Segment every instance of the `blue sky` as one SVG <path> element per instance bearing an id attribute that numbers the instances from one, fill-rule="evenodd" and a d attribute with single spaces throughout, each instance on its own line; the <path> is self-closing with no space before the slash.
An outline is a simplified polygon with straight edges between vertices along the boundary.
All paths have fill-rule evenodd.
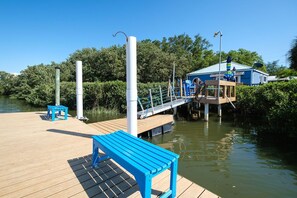
<path id="1" fill-rule="evenodd" d="M 153 40 L 185 33 L 193 37 L 198 34 L 212 43 L 214 52 L 219 50 L 219 38 L 213 38 L 214 32 L 219 30 L 223 33 L 222 42 L 222 50 L 226 52 L 242 48 L 256 52 L 261 55 L 265 62 L 279 60 L 281 65 L 288 65 L 286 55 L 291 46 L 293 40 L 297 35 L 297 0 L 291 0 L 172 0 L 133 0 L 129 1 L 109 0 L 0 0 L 0 70 L 17 73 L 31 65 L 43 63 L 48 64 L 53 61 L 58 63 L 67 59 L 69 55 L 79 49 L 90 47 L 94 47 L 98 49 L 115 45 L 122 45 L 125 41 L 124 37 L 120 35 L 115 38 L 111 35 L 120 30 L 131 36 L 136 36 L 138 40 L 149 39 Z"/>

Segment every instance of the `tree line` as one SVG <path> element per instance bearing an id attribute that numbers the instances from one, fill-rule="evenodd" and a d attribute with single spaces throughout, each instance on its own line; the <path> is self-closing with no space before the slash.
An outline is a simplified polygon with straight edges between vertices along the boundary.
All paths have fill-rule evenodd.
<path id="1" fill-rule="evenodd" d="M 93 82 L 126 81 L 126 54 L 125 45 L 118 45 L 99 49 L 93 48 L 85 48 L 74 52 L 64 61 L 60 63 L 42 64 L 29 66 L 17 76 L 1 71 L 0 74 L 0 93 L 6 95 L 10 95 L 36 105 L 42 105 L 44 104 L 33 102 L 32 98 L 36 98 L 36 95 L 44 94 L 44 92 L 51 92 L 54 85 L 55 77 L 55 67 L 61 67 L 61 82 L 75 82 L 75 62 L 80 59 L 83 63 L 83 78 L 84 82 Z M 171 77 L 174 63 L 176 66 L 175 71 L 178 78 L 185 78 L 186 74 L 193 71 L 218 63 L 219 59 L 219 52 L 215 52 L 211 49 L 212 45 L 209 41 L 199 35 L 194 36 L 193 38 L 186 34 L 182 34 L 159 40 L 142 40 L 137 43 L 137 79 L 139 83 L 160 82 L 166 82 Z M 254 65 L 257 69 L 274 74 L 288 75 L 296 74 L 296 61 L 291 61 L 292 65 L 291 70 L 283 66 L 279 66 L 277 61 L 265 64 L 262 58 L 257 52 L 253 52 L 245 49 L 239 49 L 226 52 L 222 51 L 222 60 L 226 60 L 227 56 L 231 56 L 235 62 L 251 66 L 256 62 L 261 64 Z M 290 58 L 291 57 L 296 59 L 296 50 L 297 46 L 295 43 L 292 47 Z"/>

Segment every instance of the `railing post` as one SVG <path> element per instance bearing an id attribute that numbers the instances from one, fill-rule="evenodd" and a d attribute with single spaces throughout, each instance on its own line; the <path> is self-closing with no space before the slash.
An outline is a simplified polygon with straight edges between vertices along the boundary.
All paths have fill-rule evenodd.
<path id="1" fill-rule="evenodd" d="M 139 103 L 143 113 L 144 113 L 144 109 L 140 99 L 138 96 L 138 103 Z"/>
<path id="2" fill-rule="evenodd" d="M 159 84 L 159 88 L 160 96 L 161 104 L 163 107 L 163 103 L 162 90 L 160 85 Z"/>
<path id="3" fill-rule="evenodd" d="M 167 96 L 169 96 L 170 92 L 169 94 L 171 85 L 170 78 L 168 84 Z"/>
<path id="4" fill-rule="evenodd" d="M 180 97 L 184 96 L 183 95 L 183 90 L 182 83 L 182 79 L 180 79 Z"/>
<path id="5" fill-rule="evenodd" d="M 172 95 L 172 87 L 170 87 L 170 94 L 171 106 L 173 104 Z"/>
<path id="6" fill-rule="evenodd" d="M 151 102 L 152 111 L 154 114 L 154 110 L 153 101 L 151 89 L 149 89 L 150 98 Z"/>

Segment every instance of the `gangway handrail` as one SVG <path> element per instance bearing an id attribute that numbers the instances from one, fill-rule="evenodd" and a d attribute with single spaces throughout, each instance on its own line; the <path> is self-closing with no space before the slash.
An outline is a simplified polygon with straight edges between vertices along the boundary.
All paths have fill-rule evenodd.
<path id="1" fill-rule="evenodd" d="M 188 102 L 189 100 L 180 96 L 178 96 L 178 93 L 175 93 L 172 86 L 169 86 L 165 91 L 159 84 L 159 88 L 154 88 L 148 89 L 148 94 L 147 98 L 143 97 L 139 97 L 138 99 L 139 107 L 138 116 L 140 116 L 140 118 L 144 118 L 169 109 L 183 104 Z"/>
<path id="2" fill-rule="evenodd" d="M 160 95 L 161 103 L 162 107 L 163 106 L 163 102 L 162 91 L 160 84 L 159 86 Z"/>

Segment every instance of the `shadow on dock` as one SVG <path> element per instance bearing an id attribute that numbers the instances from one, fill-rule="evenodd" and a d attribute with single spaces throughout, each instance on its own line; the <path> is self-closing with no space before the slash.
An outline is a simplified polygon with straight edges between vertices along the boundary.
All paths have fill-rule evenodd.
<path id="1" fill-rule="evenodd" d="M 52 121 L 48 118 L 47 114 L 41 113 L 35 113 L 37 114 L 41 114 L 39 115 L 41 119 L 41 120 L 50 121 Z"/>
<path id="2" fill-rule="evenodd" d="M 134 178 L 129 175 L 121 168 L 111 160 L 107 160 L 100 162 L 99 167 L 94 169 L 92 167 L 92 155 L 86 156 L 74 159 L 68 160 L 68 162 L 84 190 L 86 192 L 81 192 L 77 194 L 77 195 L 86 193 L 88 197 L 127 197 L 135 193 L 139 190 L 137 183 Z M 163 192 L 151 189 L 154 195 L 159 195 Z"/>
<path id="3" fill-rule="evenodd" d="M 51 132 L 63 134 L 68 135 L 77 136 L 87 138 L 92 138 L 93 135 L 94 137 L 94 134 L 87 134 L 74 131 L 70 131 L 55 129 L 48 129 L 45 131 Z"/>

